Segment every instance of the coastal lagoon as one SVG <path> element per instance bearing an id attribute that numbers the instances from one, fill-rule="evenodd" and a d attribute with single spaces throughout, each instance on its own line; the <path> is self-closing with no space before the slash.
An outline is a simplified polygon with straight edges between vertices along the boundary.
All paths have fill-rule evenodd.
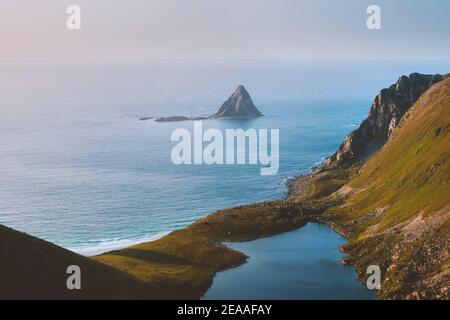
<path id="1" fill-rule="evenodd" d="M 297 230 L 270 237 L 247 242 L 235 243 L 225 243 L 226 246 L 244 253 L 249 257 L 246 264 L 220 272 L 215 277 L 212 285 L 202 298 L 207 300 L 216 299 L 323 299 L 359 299 L 364 300 L 375 299 L 377 292 L 369 290 L 360 282 L 356 278 L 356 273 L 353 267 L 344 265 L 340 261 L 344 254 L 339 251 L 339 246 L 345 243 L 346 239 L 327 226 L 315 223 L 310 223 Z"/>
<path id="2" fill-rule="evenodd" d="M 448 69 L 442 62 L 298 61 L 215 61 L 174 62 L 165 61 L 144 64 L 96 65 L 18 65 L 0 66 L 0 84 L 2 91 L 0 102 L 0 223 L 52 242 L 85 255 L 91 255 L 156 238 L 173 230 L 183 228 L 206 214 L 229 207 L 280 198 L 286 192 L 285 179 L 307 172 L 335 150 L 346 135 L 366 117 L 371 103 L 380 89 L 395 81 L 399 75 L 414 72 L 433 73 Z M 142 117 L 173 116 L 208 116 L 214 112 L 239 84 L 245 85 L 257 107 L 266 116 L 255 119 L 240 119 L 204 120 L 203 128 L 232 129 L 280 129 L 280 154 L 278 175 L 261 177 L 259 166 L 238 165 L 230 166 L 187 165 L 175 166 L 169 157 L 174 144 L 169 137 L 176 128 L 193 129 L 193 122 L 159 123 L 152 120 L 138 121 Z"/>

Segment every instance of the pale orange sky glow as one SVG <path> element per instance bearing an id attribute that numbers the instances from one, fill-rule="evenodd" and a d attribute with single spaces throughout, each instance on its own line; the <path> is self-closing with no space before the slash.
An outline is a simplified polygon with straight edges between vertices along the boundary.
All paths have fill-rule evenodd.
<path id="1" fill-rule="evenodd" d="M 450 54 L 449 16 L 450 2 L 438 0 L 424 2 L 416 0 L 377 1 L 382 10 L 382 30 L 372 32 L 366 28 L 366 8 L 372 1 L 360 0 L 349 0 L 337 5 L 335 1 L 328 0 L 310 1 L 286 0 L 189 0 L 134 0 L 126 2 L 118 0 L 43 0 L 39 1 L 23 0 L 1 0 L 0 36 L 2 47 L 0 59 L 17 61 L 38 60 L 61 61 L 72 60 L 119 61 L 159 59 L 371 59 L 447 59 Z M 82 12 L 82 30 L 69 32 L 66 27 L 66 7 L 71 4 L 80 5 Z"/>

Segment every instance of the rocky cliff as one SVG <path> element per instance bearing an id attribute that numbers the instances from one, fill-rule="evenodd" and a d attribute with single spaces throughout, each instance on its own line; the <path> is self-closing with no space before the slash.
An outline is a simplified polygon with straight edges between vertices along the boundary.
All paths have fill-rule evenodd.
<path id="1" fill-rule="evenodd" d="M 329 197 L 336 205 L 329 208 L 322 218 L 345 235 L 349 241 L 343 248 L 347 255 L 345 262 L 355 265 L 361 279 L 366 280 L 368 276 L 366 270 L 369 265 L 376 265 L 381 268 L 382 282 L 379 296 L 384 299 L 449 299 L 450 295 L 450 128 L 450 78 L 447 78 L 428 89 L 405 114 L 383 148 L 360 166 L 345 185 Z M 353 168 L 346 170 L 327 170 L 317 174 L 330 176 L 333 171 L 352 171 Z M 322 176 L 321 181 L 330 181 Z"/>
<path id="2" fill-rule="evenodd" d="M 337 152 L 327 159 L 323 167 L 324 169 L 339 167 L 345 167 L 366 159 L 386 143 L 387 140 L 398 125 L 403 116 L 425 91 L 429 89 L 432 85 L 444 79 L 444 77 L 438 74 L 434 75 L 426 75 L 415 73 L 408 76 L 401 76 L 396 83 L 380 91 L 373 103 L 368 116 L 361 124 L 359 128 L 354 131 L 347 136 Z"/>
<path id="3" fill-rule="evenodd" d="M 239 85 L 233 94 L 225 101 L 217 112 L 213 116 L 214 118 L 229 117 L 259 117 L 263 114 L 257 109 L 245 87 L 241 85 Z"/>

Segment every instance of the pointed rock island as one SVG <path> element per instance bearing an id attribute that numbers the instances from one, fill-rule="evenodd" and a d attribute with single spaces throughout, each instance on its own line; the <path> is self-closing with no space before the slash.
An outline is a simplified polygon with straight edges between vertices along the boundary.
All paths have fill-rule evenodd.
<path id="1" fill-rule="evenodd" d="M 247 118 L 264 116 L 258 109 L 257 109 L 252 100 L 249 94 L 243 85 L 239 85 L 233 94 L 225 101 L 217 112 L 213 116 L 213 118 L 234 117 L 243 117 Z"/>
<path id="2" fill-rule="evenodd" d="M 232 95 L 226 100 L 215 114 L 206 117 L 200 116 L 195 117 L 181 116 L 157 117 L 158 118 L 148 117 L 141 117 L 140 120 L 143 121 L 151 119 L 155 119 L 156 122 L 174 122 L 204 120 L 208 119 L 229 118 L 254 118 L 263 116 L 263 114 L 257 109 L 252 100 L 248 92 L 243 85 L 239 85 Z"/>

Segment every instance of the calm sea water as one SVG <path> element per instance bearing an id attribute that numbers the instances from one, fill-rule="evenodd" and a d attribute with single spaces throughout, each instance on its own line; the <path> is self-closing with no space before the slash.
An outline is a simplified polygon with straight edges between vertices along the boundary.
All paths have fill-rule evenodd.
<path id="1" fill-rule="evenodd" d="M 343 265 L 340 261 L 343 255 L 337 248 L 347 240 L 326 226 L 313 223 L 309 223 L 301 229 L 275 236 L 242 243 L 228 243 L 227 246 L 245 253 L 249 258 L 247 263 L 235 268 L 218 273 L 214 279 L 212 286 L 205 294 L 203 299 L 358 299 L 366 300 L 375 298 L 377 292 L 369 290 L 361 283 L 356 280 L 356 273 L 353 267 Z"/>
<path id="2" fill-rule="evenodd" d="M 285 193 L 284 179 L 306 172 L 335 150 L 342 140 L 367 114 L 372 100 L 379 90 L 393 82 L 402 74 L 413 72 L 445 72 L 450 64 L 439 62 L 326 62 L 296 61 L 166 62 L 141 65 L 98 65 L 46 66 L 12 65 L 0 67 L 0 223 L 45 239 L 83 254 L 89 255 L 147 240 L 187 225 L 204 215 L 223 208 L 281 197 Z M 171 132 L 180 126 L 192 130 L 193 122 L 171 123 L 158 123 L 151 121 L 138 121 L 140 116 L 207 115 L 214 112 L 239 84 L 245 84 L 258 108 L 267 116 L 252 120 L 209 120 L 204 122 L 205 128 L 276 128 L 280 130 L 280 171 L 276 176 L 260 176 L 258 166 L 174 166 L 169 158 L 174 143 L 169 140 Z"/>

